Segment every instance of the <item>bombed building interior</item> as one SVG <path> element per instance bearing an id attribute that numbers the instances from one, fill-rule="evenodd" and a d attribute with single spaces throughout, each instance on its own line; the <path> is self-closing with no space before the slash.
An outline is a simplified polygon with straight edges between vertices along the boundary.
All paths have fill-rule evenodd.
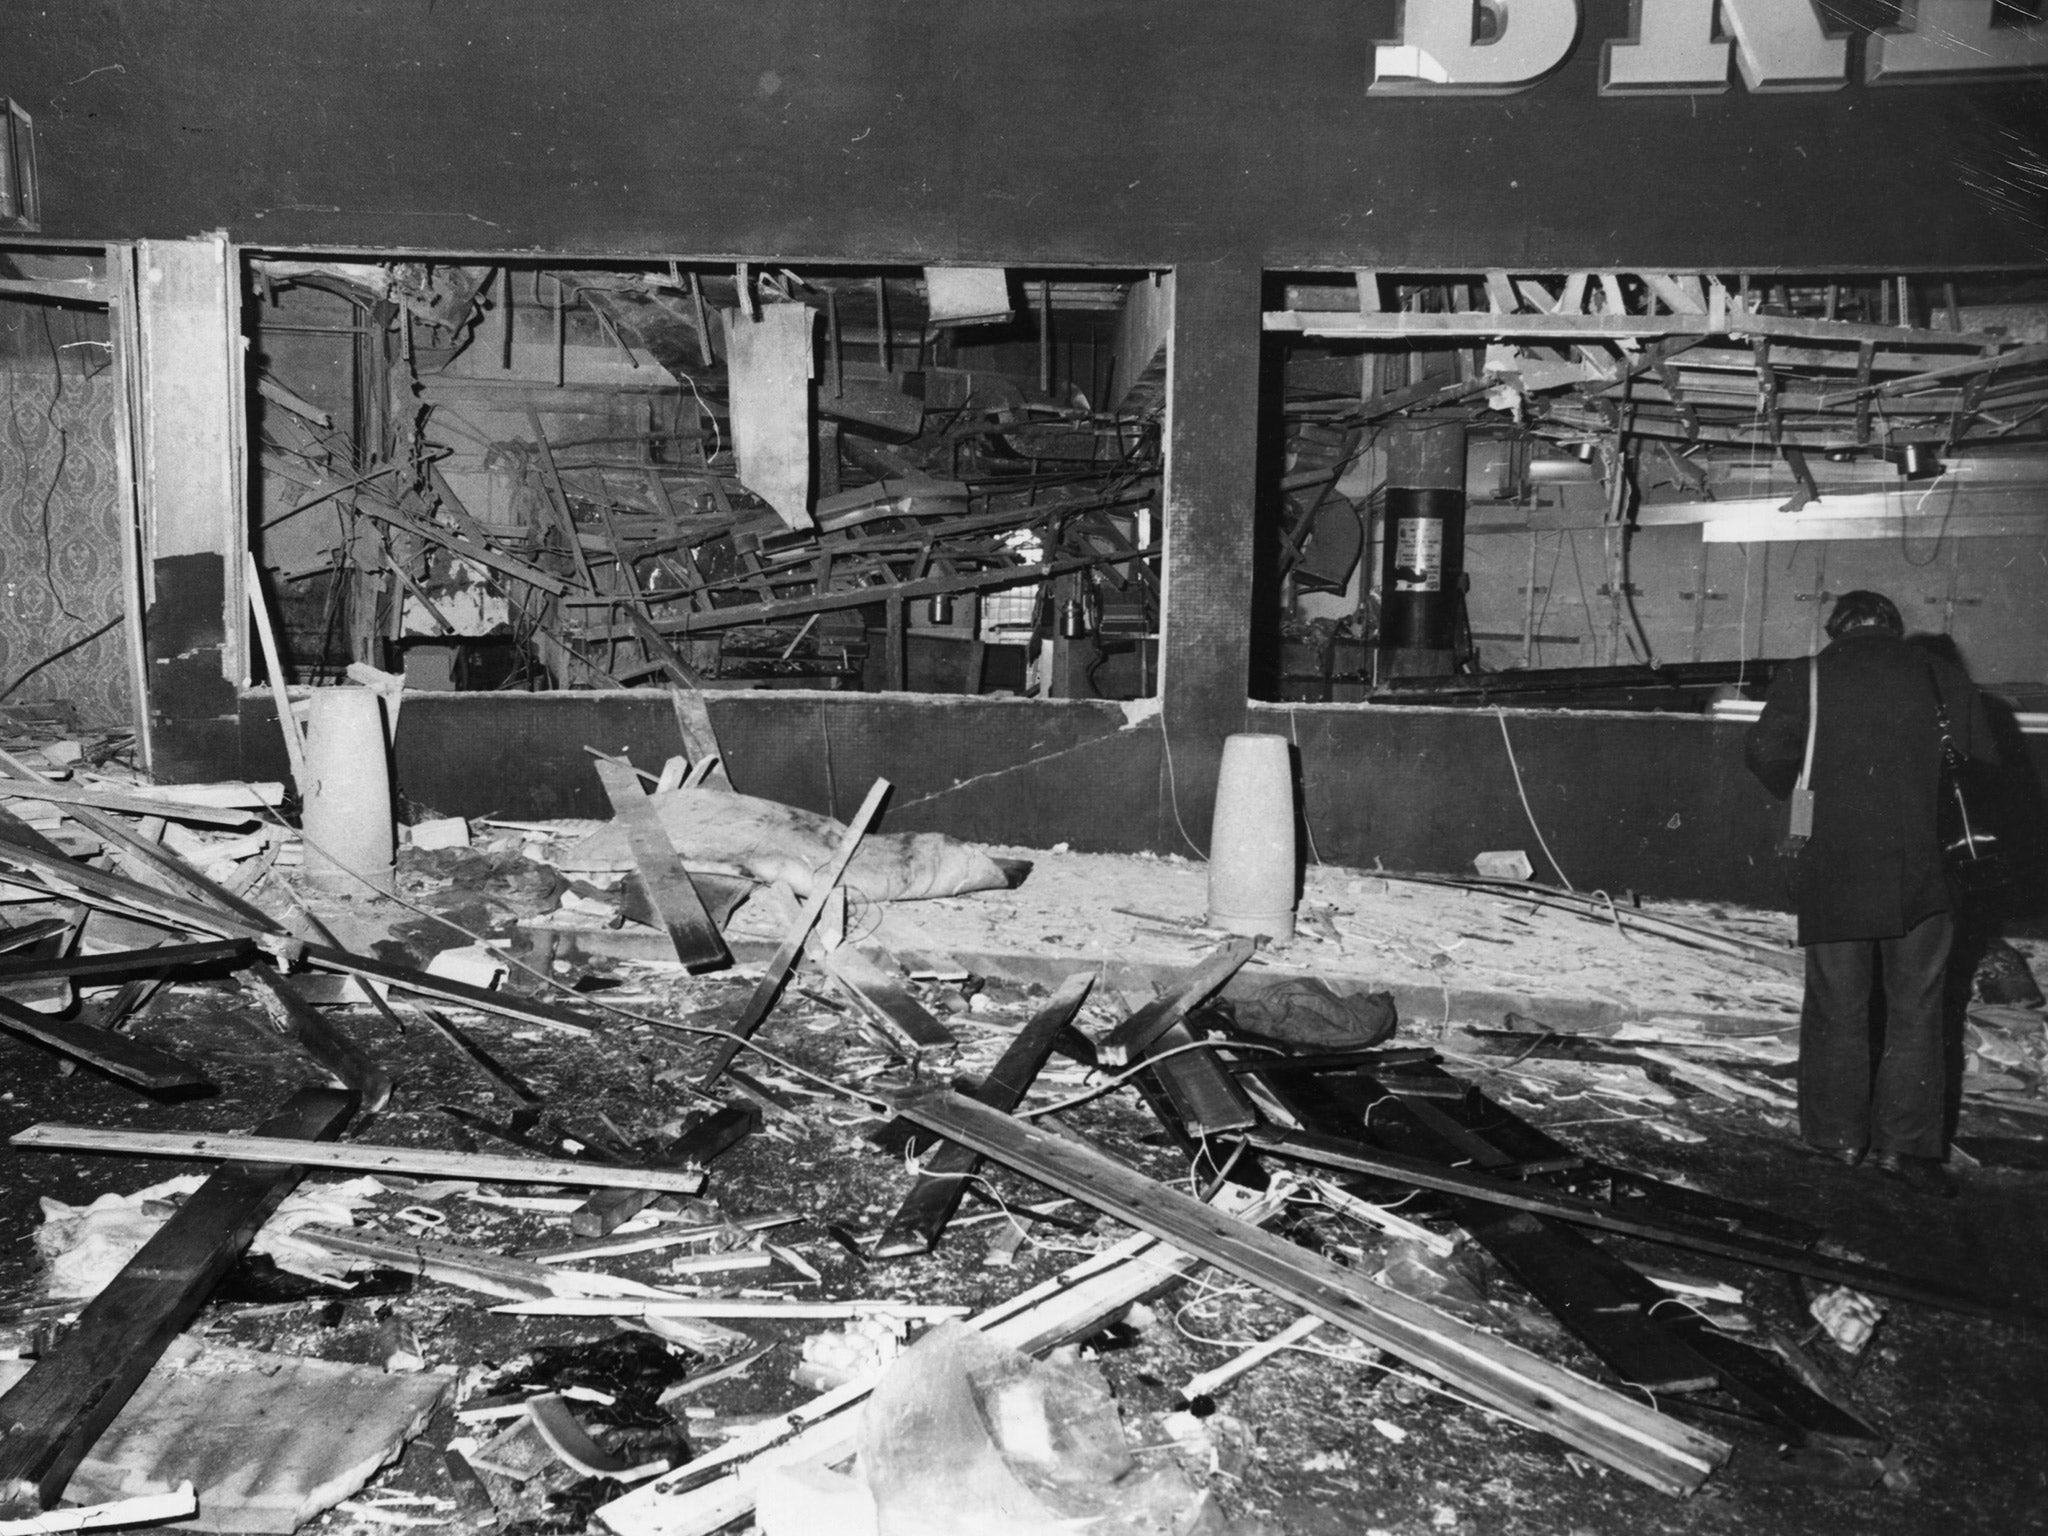
<path id="1" fill-rule="evenodd" d="M 0 1534 L 102 1529 L 911 1536 L 2022 1532 L 2048 1523 L 2048 1004 L 2048 17 L 2026 0 L 1313 0 L 1286 9 L 1072 0 L 1000 14 L 938 4 L 364 1 L 280 13 L 239 0 L 149 0 L 67 16 L 11 5 L 0 98 L 0 1109 Z"/>

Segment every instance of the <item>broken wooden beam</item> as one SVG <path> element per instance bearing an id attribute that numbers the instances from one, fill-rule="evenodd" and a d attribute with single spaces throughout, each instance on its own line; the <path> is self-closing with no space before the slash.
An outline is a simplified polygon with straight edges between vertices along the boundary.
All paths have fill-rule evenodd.
<path id="1" fill-rule="evenodd" d="M 364 1259 L 379 1266 L 507 1300 L 536 1300 L 562 1294 L 554 1274 L 537 1263 L 373 1228 L 339 1228 L 312 1223 L 295 1230 L 294 1236 L 341 1256 Z"/>
<path id="2" fill-rule="evenodd" d="M 91 1023 L 63 1019 L 35 1011 L 7 998 L 0 997 L 0 1029 L 18 1034 L 149 1093 L 169 1093 L 206 1086 L 209 1081 L 201 1070 L 158 1048 Z"/>
<path id="3" fill-rule="evenodd" d="M 768 1299 L 738 1297 L 633 1295 L 613 1297 L 580 1296 L 512 1302 L 489 1309 L 495 1313 L 520 1316 L 597 1317 L 660 1317 L 810 1321 L 872 1317 L 912 1321 L 935 1322 L 967 1315 L 970 1309 L 961 1305 L 908 1302 L 890 1298 L 836 1300 Z"/>
<path id="4" fill-rule="evenodd" d="M 1182 1130 L 1198 1143 L 1211 1136 L 1245 1129 L 1257 1124 L 1259 1117 L 1249 1098 L 1213 1049 L 1227 1042 L 1199 1037 L 1186 1021 L 1176 1021 L 1143 1050 L 1142 1057 L 1157 1091 L 1169 1103 Z"/>
<path id="5" fill-rule="evenodd" d="M 1718 335 L 1809 340 L 1851 348 L 1864 341 L 1885 345 L 1982 349 L 2006 344 L 2006 338 L 1983 332 L 1953 332 L 1765 314 L 1730 308 L 1724 323 L 1715 326 L 1709 314 L 1689 314 L 1561 313 L 1273 311 L 1262 316 L 1265 331 L 1298 333 L 1310 337 L 1401 339 L 1501 338 L 1506 340 L 1572 343 Z"/>
<path id="6" fill-rule="evenodd" d="M 1603 1203 L 1528 1183 L 1514 1183 L 1367 1146 L 1349 1139 L 1261 1128 L 1247 1132 L 1245 1140 L 1255 1148 L 1316 1165 L 1367 1174 L 1444 1193 L 1470 1196 L 1495 1204 L 1748 1263 L 1973 1316 L 2037 1327 L 2048 1325 L 2048 1314 L 2019 1303 L 2002 1304 L 1897 1272 L 1811 1252 L 1759 1237 L 1733 1238 L 1724 1229 L 1676 1216 L 1644 1219 Z"/>
<path id="7" fill-rule="evenodd" d="M 530 1159 L 380 1144 L 340 1143 L 300 1146 L 275 1136 L 142 1131 L 43 1123 L 32 1125 L 8 1139 L 16 1147 L 249 1163 L 278 1163 L 288 1156 L 307 1166 L 490 1182 L 619 1188 L 651 1187 L 666 1192 L 693 1194 L 702 1188 L 705 1173 L 698 1168 L 668 1169 L 627 1168 L 580 1161 Z"/>
<path id="8" fill-rule="evenodd" d="M 948 1141 L 924 1159 L 918 1180 L 874 1246 L 870 1257 L 879 1261 L 929 1252 L 938 1242 L 981 1158 L 978 1152 Z M 1007 1047 L 989 1074 L 972 1092 L 973 1099 L 1006 1113 L 1019 1105 L 1052 1052 L 1056 1038 L 1072 1023 L 1093 984 L 1093 973 L 1081 972 L 1069 977 L 1052 999 L 1032 1017 Z"/>
<path id="9" fill-rule="evenodd" d="M 744 1043 L 766 1019 L 796 963 L 804 943 L 815 926 L 833 889 L 837 886 L 889 790 L 889 780 L 877 778 L 852 819 L 834 853 L 793 923 L 767 964 L 750 998 L 697 1086 L 707 1090 L 731 1064 Z"/>
<path id="10" fill-rule="evenodd" d="M 485 1079 L 501 1089 L 522 1105 L 537 1106 L 544 1102 L 542 1097 L 438 1011 L 422 1006 L 416 1011 L 441 1037 L 457 1048 Z M 374 988 L 364 988 L 375 996 Z"/>
<path id="11" fill-rule="evenodd" d="M 244 809 L 195 804 L 170 797 L 126 793 L 111 785 L 80 785 L 44 780 L 15 783 L 0 779 L 0 797 L 44 803 L 67 808 L 85 808 L 119 812 L 134 816 L 157 816 L 185 822 L 226 827 L 243 827 L 256 818 L 254 812 Z"/>
<path id="12" fill-rule="evenodd" d="M 61 977 L 77 982 L 95 982 L 142 974 L 155 974 L 179 967 L 226 963 L 245 964 L 257 953 L 253 944 L 241 938 L 180 945 L 171 945 L 90 955 L 0 959 L 0 984 L 49 977 Z"/>
<path id="13" fill-rule="evenodd" d="M 559 1006 L 434 975 L 417 968 L 369 958 L 337 947 L 306 945 L 300 955 L 308 965 L 353 976 L 461 1007 L 586 1036 L 597 1033 L 602 1021 Z"/>
<path id="14" fill-rule="evenodd" d="M 124 855 L 147 867 L 174 889 L 201 904 L 238 917 L 251 926 L 248 932 L 270 934 L 282 932 L 281 927 L 263 911 L 218 885 L 171 852 L 117 818 L 79 806 L 71 816 L 99 837 L 121 849 Z M 0 765 L 12 776 L 40 784 L 48 783 L 45 777 L 13 755 L 0 750 Z M 29 848 L 53 854 L 62 852 L 39 840 L 27 841 Z M 202 931 L 221 931 L 202 926 Z"/>
<path id="15" fill-rule="evenodd" d="M 1663 1326 L 1656 1311 L 1666 1298 L 1659 1288 L 1568 1224 L 1452 1195 L 1449 1214 L 1574 1335 L 1624 1380 L 1658 1393 L 1702 1391 L 1716 1385 L 1719 1372 L 1681 1337 Z M 1386 1092 L 1373 1079 L 1348 1079 L 1343 1089 L 1328 1081 L 1267 1082 L 1268 1089 L 1309 1130 L 1340 1134 L 1364 1126 L 1367 1105 L 1374 1109 L 1371 1132 L 1376 1142 L 1449 1164 L 1468 1159 L 1497 1175 L 1514 1160 L 1473 1133 L 1455 1142 L 1415 1112 L 1426 1107 L 1382 1102 Z"/>
<path id="16" fill-rule="evenodd" d="M 259 963 L 239 973 L 280 1034 L 294 1041 L 314 1060 L 333 1074 L 339 1084 L 358 1093 L 364 1114 L 373 1114 L 385 1108 L 396 1085 L 393 1076 L 344 1035 L 339 1026 L 308 1004 L 298 992 L 294 981 Z"/>
<path id="17" fill-rule="evenodd" d="M 1256 944 L 1252 938 L 1234 937 L 1211 949 L 1172 990 L 1137 1009 L 1115 1027 L 1098 1048 L 1102 1063 L 1119 1068 L 1133 1064 L 1150 1044 L 1221 988 L 1255 954 Z"/>
<path id="18" fill-rule="evenodd" d="M 60 897 L 71 898 L 74 891 L 98 904 L 134 913 L 174 928 L 191 928 L 223 938 L 276 938 L 275 925 L 261 926 L 206 904 L 92 868 L 56 851 L 46 852 L 13 840 L 0 840 L 0 865 L 32 875 Z"/>
<path id="19" fill-rule="evenodd" d="M 689 970 L 701 970 L 728 962 L 728 951 L 658 814 L 642 790 L 637 774 L 627 764 L 600 756 L 592 763 L 619 823 L 649 899 L 681 963 Z"/>
<path id="20" fill-rule="evenodd" d="M 1230 1218 L 1070 1137 L 1054 1135 L 954 1094 L 931 1092 L 898 1096 L 890 1102 L 898 1113 L 1181 1248 L 1434 1374 L 1518 1423 L 1548 1433 L 1661 1491 L 1679 1494 L 1695 1490 L 1729 1454 L 1729 1445 L 1361 1276 L 1319 1255 Z"/>
<path id="21" fill-rule="evenodd" d="M 914 1059 L 927 1050 L 953 1050 L 959 1042 L 911 993 L 900 976 L 866 951 L 848 943 L 820 955 L 820 966 L 845 990 L 870 1021 L 877 1033 L 889 1041 L 892 1048 Z"/>
<path id="22" fill-rule="evenodd" d="M 341 1131 L 355 1107 L 352 1093 L 309 1087 L 296 1093 L 280 1113 L 257 1127 L 263 1144 L 284 1154 L 220 1168 L 186 1201 L 98 1296 L 87 1303 L 71 1332 L 0 1399 L 0 1514 L 21 1515 L 55 1504 L 79 1463 L 178 1333 L 191 1321 L 219 1281 L 305 1172 L 300 1156 Z"/>
<path id="23" fill-rule="evenodd" d="M 735 1437 L 647 1485 L 598 1509 L 598 1518 L 618 1536 L 709 1536 L 752 1510 L 758 1471 L 766 1467 L 833 1463 L 853 1454 L 863 1403 L 882 1374 L 880 1368 L 832 1390 L 769 1423 Z M 1168 1245 L 1140 1233 L 969 1319 L 966 1325 L 1013 1349 L 1032 1355 L 1082 1340 L 1133 1304 L 1176 1285 L 1198 1261 Z M 1272 1219 L 1284 1204 L 1277 1192 L 1260 1196 L 1229 1185 L 1215 1197 L 1219 1205 L 1252 1224 Z"/>

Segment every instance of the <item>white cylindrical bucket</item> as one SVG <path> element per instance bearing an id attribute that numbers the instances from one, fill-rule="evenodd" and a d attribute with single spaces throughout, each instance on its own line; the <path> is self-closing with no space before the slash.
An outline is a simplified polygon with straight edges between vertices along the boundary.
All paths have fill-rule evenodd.
<path id="1" fill-rule="evenodd" d="M 325 688 L 313 691 L 306 745 L 306 782 L 302 785 L 305 877 L 317 888 L 345 896 L 393 892 L 395 845 L 392 784 L 379 696 L 366 688 Z"/>
<path id="2" fill-rule="evenodd" d="M 1296 858 L 1294 799 L 1289 743 L 1283 736 L 1238 733 L 1226 739 L 1216 790 L 1208 876 L 1208 920 L 1211 926 L 1231 932 L 1287 940 L 1294 933 Z"/>

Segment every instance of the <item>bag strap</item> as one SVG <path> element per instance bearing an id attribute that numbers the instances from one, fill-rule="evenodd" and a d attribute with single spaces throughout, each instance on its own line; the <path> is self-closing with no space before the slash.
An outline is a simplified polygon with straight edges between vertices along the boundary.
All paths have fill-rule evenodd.
<path id="1" fill-rule="evenodd" d="M 1809 658 L 1809 714 L 1803 762 L 1796 786 L 1800 790 L 1810 789 L 1816 749 L 1818 701 L 1818 655 Z"/>
<path id="2" fill-rule="evenodd" d="M 1953 737 L 1950 719 L 1935 667 L 1931 658 L 1923 658 L 1928 680 L 1933 697 L 1934 714 L 1944 765 L 1951 769 L 1959 768 L 1965 760 L 1964 756 Z"/>

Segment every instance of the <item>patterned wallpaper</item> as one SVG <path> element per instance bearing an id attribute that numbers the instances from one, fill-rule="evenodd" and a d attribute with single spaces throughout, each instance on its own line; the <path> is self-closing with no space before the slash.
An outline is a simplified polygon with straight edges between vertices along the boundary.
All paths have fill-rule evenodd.
<path id="1" fill-rule="evenodd" d="M 10 703 L 70 700 L 84 725 L 118 729 L 131 723 L 131 695 L 121 620 L 123 602 L 115 439 L 118 380 L 110 368 L 92 376 L 66 367 L 60 376 L 48 360 L 17 356 L 0 360 L 0 691 Z M 61 648 L 78 647 L 25 678 L 23 674 Z"/>

